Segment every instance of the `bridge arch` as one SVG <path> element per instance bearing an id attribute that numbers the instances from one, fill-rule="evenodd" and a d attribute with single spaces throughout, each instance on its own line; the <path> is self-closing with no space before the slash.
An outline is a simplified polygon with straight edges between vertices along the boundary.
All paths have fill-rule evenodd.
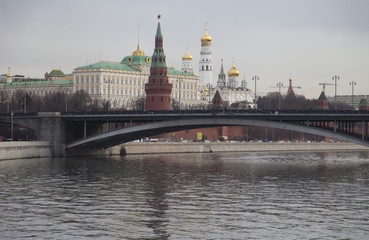
<path id="1" fill-rule="evenodd" d="M 236 118 L 234 119 L 224 118 L 215 116 L 212 118 L 197 118 L 181 120 L 177 120 L 161 121 L 152 123 L 137 125 L 116 130 L 89 137 L 86 138 L 67 145 L 68 149 L 77 148 L 105 148 L 113 146 L 134 140 L 159 134 L 190 129 L 194 129 L 207 127 L 228 126 L 252 126 L 267 127 L 295 131 L 328 137 L 350 142 L 369 147 L 369 142 L 364 141 L 357 138 L 340 133 L 325 129 L 316 128 L 314 127 L 282 122 L 263 120 L 241 119 Z"/>

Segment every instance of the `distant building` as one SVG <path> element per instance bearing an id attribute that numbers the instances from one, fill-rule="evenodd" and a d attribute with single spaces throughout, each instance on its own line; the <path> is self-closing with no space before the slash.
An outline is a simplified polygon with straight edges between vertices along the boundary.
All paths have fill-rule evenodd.
<path id="1" fill-rule="evenodd" d="M 294 91 L 292 85 L 292 78 L 290 78 L 289 81 L 289 86 L 287 91 L 287 95 L 292 94 L 294 94 Z"/>
<path id="2" fill-rule="evenodd" d="M 359 110 L 359 105 L 361 101 L 362 98 L 366 98 L 369 97 L 369 95 L 353 95 L 355 96 L 349 95 L 336 95 L 337 103 L 342 103 L 350 105 L 352 105 L 352 99 L 353 101 L 353 108 L 357 110 L 358 108 Z M 332 103 L 334 103 L 335 99 L 334 96 L 327 96 L 327 100 Z"/>
<path id="3" fill-rule="evenodd" d="M 69 92 L 73 91 L 73 80 L 65 80 L 48 80 L 37 78 L 25 78 L 24 75 L 12 75 L 9 68 L 8 74 L 6 76 L 6 81 L 2 81 L 1 79 L 5 75 L 3 74 L 0 79 L 0 90 L 3 90 L 7 92 L 10 99 L 16 91 L 20 90 L 21 91 L 27 91 L 27 93 L 38 96 L 43 96 L 57 92 L 64 91 Z"/>
<path id="4" fill-rule="evenodd" d="M 366 98 L 362 98 L 359 104 L 359 110 L 364 110 L 369 111 L 369 103 Z"/>
<path id="5" fill-rule="evenodd" d="M 49 73 L 46 72 L 45 75 L 45 79 L 46 81 L 53 80 L 64 80 L 66 79 L 66 75 L 60 70 L 62 69 L 58 69 L 56 68 L 54 69 Z"/>
<path id="6" fill-rule="evenodd" d="M 223 108 L 223 103 L 222 99 L 218 90 L 217 90 L 212 101 L 212 103 L 213 109 L 218 110 L 224 109 Z"/>
<path id="7" fill-rule="evenodd" d="M 324 92 L 325 91 L 322 91 L 319 97 L 316 102 L 316 109 L 319 110 L 328 110 L 328 101 Z"/>

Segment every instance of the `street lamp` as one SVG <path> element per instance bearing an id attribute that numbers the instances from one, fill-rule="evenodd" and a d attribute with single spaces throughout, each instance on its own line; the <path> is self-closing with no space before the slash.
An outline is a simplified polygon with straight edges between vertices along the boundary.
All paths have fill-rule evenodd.
<path id="1" fill-rule="evenodd" d="M 332 77 L 332 80 L 336 81 L 335 82 L 335 110 L 337 110 L 337 80 L 339 80 L 339 76 L 336 76 L 336 75 Z"/>
<path id="2" fill-rule="evenodd" d="M 68 91 L 65 92 L 66 98 L 65 111 L 66 112 L 68 112 Z"/>
<path id="3" fill-rule="evenodd" d="M 255 92 L 254 93 L 255 97 L 254 95 L 255 101 L 255 106 L 257 109 L 257 96 L 256 91 L 257 87 L 256 89 L 257 85 L 257 80 L 259 80 L 259 77 L 258 76 L 254 76 L 253 78 L 252 76 L 252 80 L 256 81 L 255 82 Z"/>
<path id="4" fill-rule="evenodd" d="M 179 84 L 178 88 L 179 102 L 179 109 L 181 112 L 181 83 L 183 80 L 179 78 L 178 79 L 178 86 Z"/>
<path id="5" fill-rule="evenodd" d="M 281 109 L 281 88 L 283 85 L 283 83 L 279 82 L 278 81 L 277 86 L 279 89 L 279 112 Z"/>
<path id="6" fill-rule="evenodd" d="M 108 111 L 110 111 L 110 77 L 108 77 Z"/>
<path id="7" fill-rule="evenodd" d="M 354 105 L 354 87 L 356 84 L 356 82 L 354 81 L 352 81 L 348 84 L 352 86 L 352 106 L 355 110 Z"/>
<path id="8" fill-rule="evenodd" d="M 15 112 L 11 111 L 11 141 L 13 141 L 13 119 L 14 113 Z"/>
<path id="9" fill-rule="evenodd" d="M 27 98 L 27 84 L 25 81 L 25 88 L 24 103 L 24 113 L 26 113 Z"/>

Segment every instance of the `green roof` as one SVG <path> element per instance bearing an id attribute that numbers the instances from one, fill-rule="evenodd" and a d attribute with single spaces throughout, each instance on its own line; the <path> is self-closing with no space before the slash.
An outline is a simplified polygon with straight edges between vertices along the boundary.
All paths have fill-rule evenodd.
<path id="1" fill-rule="evenodd" d="M 359 106 L 369 106 L 369 104 L 366 98 L 362 98 L 360 101 Z"/>
<path id="2" fill-rule="evenodd" d="M 14 82 L 2 85 L 2 86 L 7 87 L 29 87 L 27 86 L 33 87 L 40 86 L 59 85 L 72 85 L 73 83 L 72 81 L 68 80 L 56 80 L 52 81 L 30 81 L 18 82 Z"/>
<path id="3" fill-rule="evenodd" d="M 47 75 L 50 77 L 65 77 L 65 74 L 59 69 L 54 69 Z"/>
<path id="4" fill-rule="evenodd" d="M 140 70 L 138 70 L 125 64 L 120 63 L 108 62 L 99 62 L 92 64 L 76 68 L 75 70 L 86 69 L 104 69 L 119 70 L 130 71 L 134 71 L 136 72 Z"/>
<path id="5" fill-rule="evenodd" d="M 150 65 L 151 63 L 151 57 L 147 56 L 137 55 L 133 56 L 132 54 L 132 56 L 128 56 L 124 57 L 122 61 L 121 60 L 121 64 L 134 65 Z"/>
<path id="6" fill-rule="evenodd" d="M 180 71 L 173 68 L 167 68 L 167 75 L 173 75 L 188 76 L 192 76 L 194 77 L 195 75 L 185 72 Z"/>

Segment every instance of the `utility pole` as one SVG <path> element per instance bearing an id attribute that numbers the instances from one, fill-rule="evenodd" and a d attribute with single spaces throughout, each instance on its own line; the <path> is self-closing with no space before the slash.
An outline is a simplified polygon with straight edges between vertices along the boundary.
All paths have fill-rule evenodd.
<path id="1" fill-rule="evenodd" d="M 335 81 L 335 98 L 334 96 L 335 100 L 335 110 L 337 110 L 337 80 L 339 80 L 339 76 L 336 75 L 332 77 L 333 78 L 331 79 Z"/>
<path id="2" fill-rule="evenodd" d="M 11 111 L 11 141 L 13 141 L 13 133 L 14 135 L 13 130 L 13 125 L 14 127 L 13 123 L 14 119 L 13 121 L 14 113 L 15 112 Z"/>
<path id="3" fill-rule="evenodd" d="M 279 89 L 279 107 L 278 109 L 280 112 L 281 108 L 281 88 L 283 85 L 283 83 L 279 82 L 278 81 L 277 86 Z"/>
<path id="4" fill-rule="evenodd" d="M 356 84 L 356 82 L 354 81 L 352 81 L 348 84 L 352 86 L 352 106 L 355 110 L 354 105 L 354 87 Z"/>
<path id="5" fill-rule="evenodd" d="M 257 86 L 257 80 L 259 80 L 259 77 L 258 76 L 254 76 L 255 77 L 251 77 L 253 78 L 251 79 L 255 81 L 255 89 L 254 96 L 255 94 L 254 98 L 255 100 L 254 99 L 255 103 L 255 107 L 257 110 L 257 92 L 256 94 Z"/>

